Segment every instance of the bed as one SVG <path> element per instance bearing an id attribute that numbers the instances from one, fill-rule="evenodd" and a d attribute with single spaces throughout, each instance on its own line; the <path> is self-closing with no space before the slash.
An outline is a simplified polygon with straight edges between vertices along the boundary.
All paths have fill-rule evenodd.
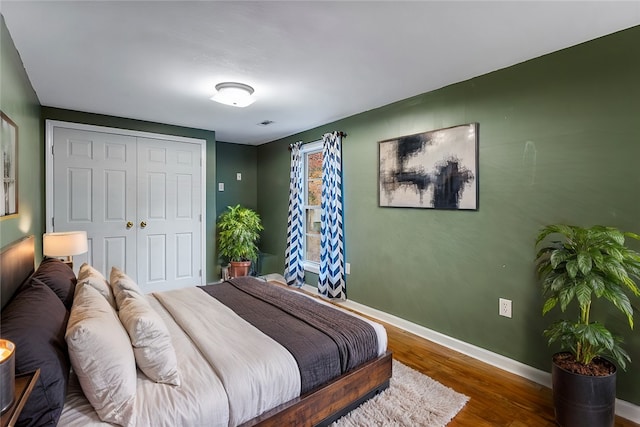
<path id="1" fill-rule="evenodd" d="M 0 257 L 2 282 L 2 336 L 17 342 L 16 356 L 29 360 L 17 364 L 16 371 L 41 368 L 41 379 L 28 403 L 32 406 L 21 419 L 23 425 L 103 426 L 108 425 L 145 426 L 278 426 L 327 425 L 364 401 L 388 387 L 391 371 L 391 354 L 386 351 L 386 334 L 380 325 L 337 308 L 333 305 L 280 285 L 251 278 L 241 278 L 223 283 L 144 295 L 125 273 L 113 268 L 109 279 L 87 266 L 82 267 L 77 280 L 69 268 L 59 261 L 46 258 L 34 272 L 34 239 L 32 235 L 4 248 Z M 337 331 L 328 327 L 338 321 L 350 324 Z M 33 340 L 45 343 L 46 350 L 38 349 Z M 107 287 L 93 286 L 93 279 L 101 283 Z"/>

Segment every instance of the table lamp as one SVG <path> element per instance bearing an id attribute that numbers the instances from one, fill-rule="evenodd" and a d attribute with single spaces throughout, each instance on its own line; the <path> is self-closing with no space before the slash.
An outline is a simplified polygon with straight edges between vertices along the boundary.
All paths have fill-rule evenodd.
<path id="1" fill-rule="evenodd" d="M 73 269 L 73 255 L 77 255 L 88 252 L 87 236 L 86 231 L 69 231 L 67 232 L 59 232 L 45 233 L 43 236 L 43 252 L 45 256 L 56 257 L 65 257 L 65 262 Z"/>

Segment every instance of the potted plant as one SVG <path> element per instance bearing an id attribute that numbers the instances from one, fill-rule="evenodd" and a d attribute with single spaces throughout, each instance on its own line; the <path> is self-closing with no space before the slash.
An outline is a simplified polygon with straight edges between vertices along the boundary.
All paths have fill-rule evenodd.
<path id="1" fill-rule="evenodd" d="M 615 383 L 616 367 L 612 361 L 623 370 L 631 359 L 621 347 L 622 340 L 611 332 L 602 324 L 591 317 L 592 301 L 596 298 L 606 300 L 623 313 L 631 328 L 633 328 L 633 310 L 629 295 L 640 296 L 638 285 L 634 280 L 640 279 L 640 253 L 625 246 L 625 237 L 640 240 L 639 235 L 604 226 L 594 226 L 590 228 L 561 224 L 545 226 L 540 232 L 536 241 L 536 247 L 541 246 L 536 256 L 537 270 L 542 283 L 542 294 L 546 298 L 542 311 L 544 315 L 558 305 L 563 313 L 570 307 L 577 310 L 577 318 L 556 321 L 544 333 L 550 343 L 558 342 L 565 351 L 554 354 L 552 368 L 553 397 L 557 424 L 566 427 L 613 426 L 615 418 Z M 543 244 L 549 235 L 557 235 L 561 239 Z"/>
<path id="2" fill-rule="evenodd" d="M 258 248 L 256 244 L 263 229 L 260 217 L 256 212 L 248 208 L 238 205 L 234 206 L 228 206 L 227 210 L 219 216 L 217 225 L 218 229 L 219 254 L 230 262 L 229 276 L 234 277 L 245 276 L 249 274 L 251 262 L 256 260 L 258 255 Z"/>

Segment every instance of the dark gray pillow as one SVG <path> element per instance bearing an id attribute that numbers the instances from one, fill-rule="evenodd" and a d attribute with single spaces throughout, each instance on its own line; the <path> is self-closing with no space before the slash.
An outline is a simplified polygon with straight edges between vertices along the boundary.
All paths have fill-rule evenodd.
<path id="1" fill-rule="evenodd" d="M 39 280 L 45 284 L 55 292 L 68 310 L 70 310 L 73 302 L 73 298 L 77 281 L 76 277 L 72 269 L 66 264 L 58 259 L 45 257 L 31 278 Z"/>
<path id="2" fill-rule="evenodd" d="M 15 362 L 16 374 L 28 373 L 40 368 L 40 376 L 18 420 L 18 426 L 56 426 L 62 410 L 65 398 L 70 366 L 65 338 L 66 325 L 68 320 L 68 311 L 54 291 L 38 280 L 28 280 L 19 290 L 11 302 L 1 312 L 1 336 L 16 344 Z"/>

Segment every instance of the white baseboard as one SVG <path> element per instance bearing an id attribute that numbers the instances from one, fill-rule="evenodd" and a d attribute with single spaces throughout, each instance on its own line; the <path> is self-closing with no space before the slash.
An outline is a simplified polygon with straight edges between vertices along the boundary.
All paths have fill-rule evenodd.
<path id="1" fill-rule="evenodd" d="M 448 336 L 390 314 L 353 301 L 348 300 L 343 302 L 337 302 L 342 306 L 355 310 L 374 318 L 405 330 L 423 338 L 474 358 L 491 365 L 535 382 L 549 388 L 551 387 L 551 374 L 501 355 Z M 632 421 L 640 424 L 640 406 L 620 399 L 616 399 L 616 415 Z M 317 295 L 317 288 L 305 284 L 303 289 Z"/>

